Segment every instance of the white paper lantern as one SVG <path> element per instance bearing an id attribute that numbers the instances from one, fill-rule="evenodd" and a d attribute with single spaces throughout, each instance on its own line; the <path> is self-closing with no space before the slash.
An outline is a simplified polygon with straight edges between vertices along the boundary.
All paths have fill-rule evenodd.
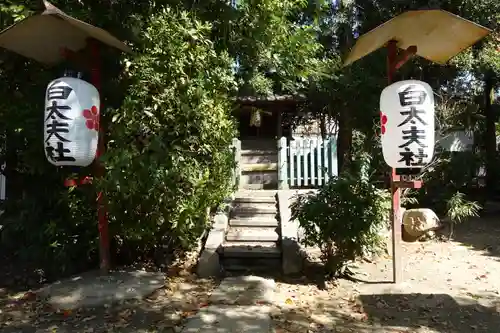
<path id="1" fill-rule="evenodd" d="M 391 168 L 421 168 L 430 162 L 433 156 L 435 139 L 434 100 L 432 88 L 425 82 L 414 80 L 407 80 L 394 83 L 384 89 L 381 94 L 380 99 L 381 133 L 381 140 L 384 160 Z"/>
<path id="2" fill-rule="evenodd" d="M 44 139 L 45 153 L 49 162 L 57 166 L 89 166 L 96 157 L 98 143 L 100 99 L 97 89 L 89 83 L 81 79 L 70 77 L 62 77 L 49 83 L 46 91 L 44 125 Z"/>

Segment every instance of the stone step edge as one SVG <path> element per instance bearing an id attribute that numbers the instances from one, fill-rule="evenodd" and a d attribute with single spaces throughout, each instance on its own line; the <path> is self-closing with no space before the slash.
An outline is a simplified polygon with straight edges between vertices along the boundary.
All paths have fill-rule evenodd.
<path id="1" fill-rule="evenodd" d="M 272 227 L 278 227 L 280 223 L 276 220 L 268 219 L 253 219 L 249 218 L 251 219 L 233 219 L 229 221 L 229 225 L 235 227 L 267 227 L 265 226 Z"/>
<path id="2" fill-rule="evenodd" d="M 224 261 L 222 261 L 222 265 L 224 269 L 225 270 L 229 272 L 257 272 L 261 273 L 261 274 L 270 272 L 270 267 L 271 265 L 267 265 L 265 266 L 261 264 L 248 265 L 248 266 L 239 265 L 224 263 Z M 272 265 L 274 269 L 275 265 Z M 278 271 L 278 267 L 276 270 Z"/>
<path id="3" fill-rule="evenodd" d="M 231 210 L 232 213 L 253 213 L 257 214 L 261 213 L 262 214 L 266 214 L 277 213 L 278 209 L 273 206 L 271 207 L 265 207 L 245 206 L 233 206 Z"/>
<path id="4" fill-rule="evenodd" d="M 246 164 L 242 164 L 241 168 L 242 172 L 248 172 L 277 171 L 278 169 L 278 163 L 250 163 Z"/>
<path id="5" fill-rule="evenodd" d="M 275 203 L 265 202 L 239 202 L 231 206 L 231 210 L 234 212 L 254 212 L 258 213 L 260 212 L 265 214 L 279 211 L 275 207 Z"/>
<path id="6" fill-rule="evenodd" d="M 239 190 L 277 190 L 278 186 L 278 182 L 276 181 L 274 181 L 269 183 L 263 184 L 256 184 L 254 183 L 240 184 Z"/>
<path id="7" fill-rule="evenodd" d="M 241 151 L 241 155 L 244 156 L 251 156 L 276 155 L 277 157 L 278 151 L 277 149 L 264 148 L 266 149 L 242 149 Z"/>
<path id="8" fill-rule="evenodd" d="M 277 202 L 275 196 L 261 196 L 253 197 L 247 196 L 249 197 L 237 197 L 232 201 L 235 203 L 259 203 L 272 204 L 276 204 Z"/>
<path id="9" fill-rule="evenodd" d="M 243 219 L 247 220 L 253 218 L 260 220 L 272 220 L 277 218 L 275 217 L 279 215 L 277 210 L 254 209 L 256 208 L 249 209 L 238 207 L 232 209 L 228 218 L 238 220 Z"/>
<path id="10" fill-rule="evenodd" d="M 253 258 L 266 259 L 270 257 L 273 258 L 280 258 L 282 254 L 281 248 L 275 247 L 243 247 L 245 246 L 238 247 L 226 246 L 222 246 L 220 250 L 218 251 L 220 255 L 226 258 L 246 258 L 250 257 Z"/>
<path id="11" fill-rule="evenodd" d="M 276 235 L 266 235 L 268 236 L 259 235 L 253 236 L 255 235 L 240 235 L 230 234 L 228 233 L 225 238 L 226 243 L 227 242 L 233 241 L 240 242 L 246 242 L 244 241 L 253 242 L 275 242 L 279 241 L 279 237 L 276 233 Z"/>

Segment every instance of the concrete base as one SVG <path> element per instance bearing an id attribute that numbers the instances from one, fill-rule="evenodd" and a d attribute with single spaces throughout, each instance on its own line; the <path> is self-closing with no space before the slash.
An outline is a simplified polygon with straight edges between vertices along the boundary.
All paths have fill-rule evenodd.
<path id="1" fill-rule="evenodd" d="M 58 309 L 71 310 L 83 307 L 91 307 L 132 299 L 140 299 L 149 295 L 158 289 L 164 286 L 164 275 L 160 273 L 152 273 L 141 271 L 116 271 L 102 277 L 98 272 L 91 272 L 80 275 L 67 280 L 59 281 L 37 291 L 37 295 L 46 300 L 49 304 Z"/>
<path id="2" fill-rule="evenodd" d="M 291 220 L 291 213 L 290 206 L 294 199 L 294 195 L 309 192 L 312 190 L 279 190 L 277 193 L 281 229 L 282 265 L 282 270 L 284 275 L 300 273 L 303 269 L 303 265 L 306 254 L 305 250 L 300 243 L 300 236 L 301 232 L 298 221 Z"/>
<path id="3" fill-rule="evenodd" d="M 215 216 L 213 228 L 209 233 L 203 250 L 198 261 L 197 270 L 198 276 L 205 278 L 219 275 L 221 271 L 218 249 L 222 246 L 228 226 L 228 216 L 222 213 Z"/>

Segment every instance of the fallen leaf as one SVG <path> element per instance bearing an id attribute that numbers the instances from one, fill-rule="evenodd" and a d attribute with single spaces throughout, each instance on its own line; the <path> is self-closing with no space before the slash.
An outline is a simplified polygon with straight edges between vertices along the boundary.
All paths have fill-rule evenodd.
<path id="1" fill-rule="evenodd" d="M 193 311 L 184 311 L 186 312 L 182 312 L 181 316 L 184 318 L 192 316 L 197 312 Z"/>
<path id="2" fill-rule="evenodd" d="M 37 296 L 36 295 L 34 292 L 29 291 L 27 292 L 23 295 L 21 299 L 24 301 L 28 301 L 35 300 Z"/>
<path id="3" fill-rule="evenodd" d="M 285 300 L 285 304 L 289 305 L 293 305 L 293 301 L 289 298 L 288 298 Z"/>
<path id="4" fill-rule="evenodd" d="M 88 316 L 90 317 L 83 318 L 82 321 L 85 322 L 90 321 L 96 318 L 96 316 Z"/>

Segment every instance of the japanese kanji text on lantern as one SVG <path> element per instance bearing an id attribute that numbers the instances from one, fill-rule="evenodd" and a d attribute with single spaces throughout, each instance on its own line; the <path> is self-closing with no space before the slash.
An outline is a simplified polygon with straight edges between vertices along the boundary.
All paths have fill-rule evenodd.
<path id="1" fill-rule="evenodd" d="M 95 158 L 97 150 L 99 126 L 99 114 L 100 98 L 97 89 L 89 83 L 79 78 L 67 77 L 61 77 L 49 83 L 46 91 L 44 125 L 44 147 L 46 156 L 49 162 L 57 166 L 89 166 Z"/>
<path id="2" fill-rule="evenodd" d="M 432 160 L 435 140 L 434 99 L 432 88 L 425 82 L 414 80 L 398 81 L 383 90 L 380 98 L 381 134 L 381 140 L 384 159 L 391 168 L 421 168 Z"/>

